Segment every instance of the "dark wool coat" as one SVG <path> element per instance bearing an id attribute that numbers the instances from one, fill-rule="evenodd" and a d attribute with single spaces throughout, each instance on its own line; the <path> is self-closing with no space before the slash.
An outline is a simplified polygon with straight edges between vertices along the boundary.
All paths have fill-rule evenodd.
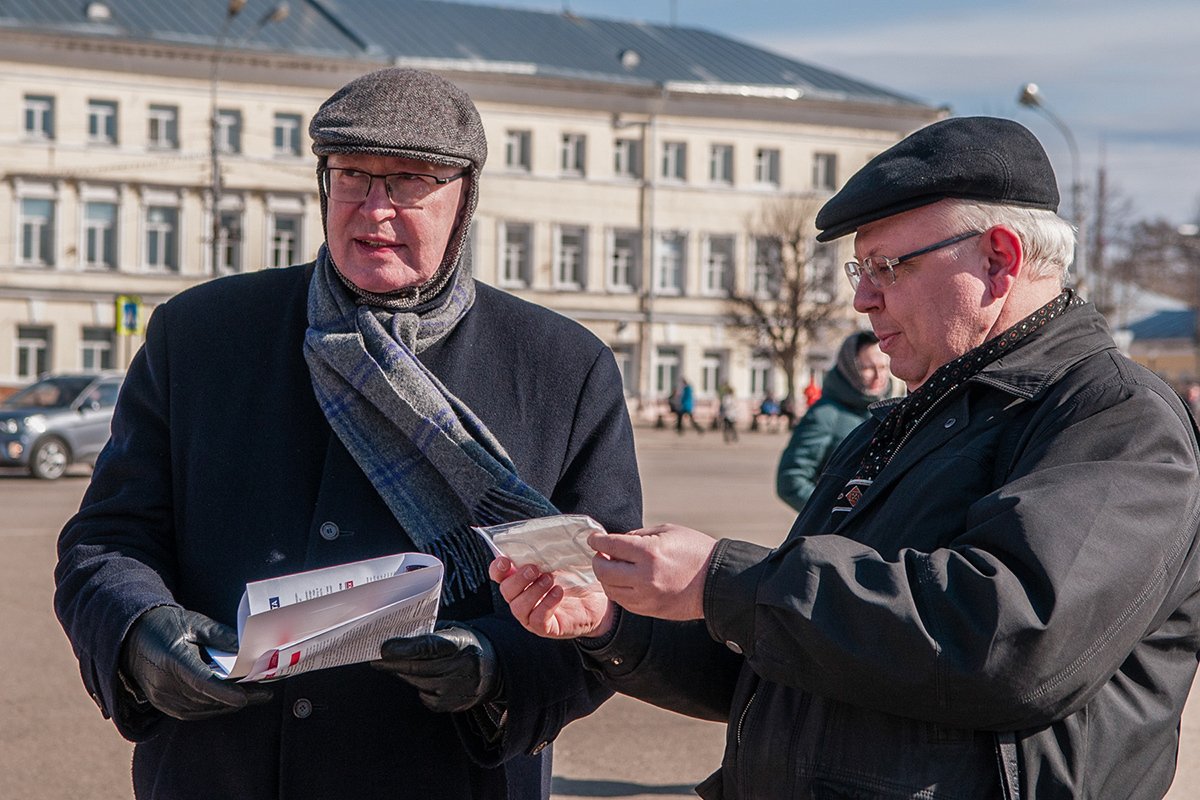
<path id="1" fill-rule="evenodd" d="M 1063 314 L 969 380 L 965 388 L 931 411 L 849 513 L 830 514 L 837 494 L 855 473 L 879 420 L 874 418 L 854 432 L 832 456 L 811 498 L 782 544 L 773 550 L 729 539 L 717 543 L 706 578 L 703 622 L 678 625 L 625 614 L 611 643 L 593 650 L 594 662 L 615 688 L 688 713 L 729 720 L 723 768 L 701 788 L 702 797 L 747 800 L 853 798 L 1158 800 L 1173 779 L 1182 710 L 1195 674 L 1200 643 L 1200 560 L 1197 555 L 1200 484 L 1195 428 L 1178 397 L 1161 379 L 1120 355 L 1095 307 L 1087 305 Z"/>
<path id="2" fill-rule="evenodd" d="M 235 626 L 238 602 L 246 582 L 413 549 L 413 545 L 328 425 L 315 400 L 302 350 L 311 265 L 219 279 L 182 293 L 156 310 L 144 345 L 131 366 L 114 416 L 112 440 L 100 458 L 78 514 L 68 522 L 60 538 L 55 606 L 78 657 L 86 689 L 124 736 L 137 742 L 132 778 L 139 798 L 236 797 L 245 800 L 352 797 L 547 798 L 550 775 L 549 743 L 567 722 L 592 711 L 608 694 L 581 665 L 572 645 L 540 639 L 521 629 L 501 600 L 495 609 L 490 585 L 441 612 L 441 618 L 464 619 L 491 639 L 499 655 L 509 715 L 502 743 L 488 747 L 466 714 L 438 714 L 425 710 L 408 684 L 363 664 L 299 675 L 274 684 L 273 702 L 205 721 L 183 722 L 133 708 L 116 675 L 120 643 L 137 615 L 156 605 L 172 602 Z M 641 523 L 641 496 L 631 431 L 615 360 L 602 342 L 566 318 L 480 284 L 476 303 L 454 331 L 420 358 L 493 431 L 525 480 L 564 511 L 590 514 L 612 531 L 632 530 Z"/>

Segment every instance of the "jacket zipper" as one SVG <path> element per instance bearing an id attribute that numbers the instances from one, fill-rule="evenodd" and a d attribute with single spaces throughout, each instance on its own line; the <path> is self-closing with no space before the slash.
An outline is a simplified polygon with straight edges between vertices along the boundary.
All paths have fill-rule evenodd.
<path id="1" fill-rule="evenodd" d="M 739 716 L 738 722 L 736 727 L 735 740 L 740 752 L 742 737 L 743 727 L 749 711 L 757 695 L 757 689 L 755 689 Z"/>

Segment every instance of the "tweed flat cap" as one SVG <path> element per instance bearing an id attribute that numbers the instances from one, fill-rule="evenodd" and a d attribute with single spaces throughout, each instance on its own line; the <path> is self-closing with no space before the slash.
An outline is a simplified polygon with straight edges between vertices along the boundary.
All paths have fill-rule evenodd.
<path id="1" fill-rule="evenodd" d="M 1047 155 L 1036 137 L 1022 125 L 1010 120 L 991 117 L 963 117 L 943 120 L 918 130 L 869 161 L 817 213 L 818 241 L 825 242 L 855 232 L 860 225 L 949 198 L 1058 211 L 1059 197 L 1056 178 Z"/>
<path id="2" fill-rule="evenodd" d="M 309 128 L 314 155 L 324 156 L 334 153 L 357 153 L 410 158 L 460 167 L 473 167 L 477 173 L 486 162 L 487 148 L 483 127 L 477 109 L 465 91 L 442 77 L 421 70 L 389 68 L 364 75 L 346 84 L 323 103 L 311 120 Z"/>

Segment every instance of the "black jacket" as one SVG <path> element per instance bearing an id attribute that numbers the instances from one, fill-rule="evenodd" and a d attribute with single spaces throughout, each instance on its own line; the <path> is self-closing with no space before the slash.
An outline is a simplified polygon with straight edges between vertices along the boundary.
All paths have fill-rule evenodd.
<path id="1" fill-rule="evenodd" d="M 136 742 L 133 775 L 138 797 L 183 798 L 529 798 L 549 795 L 549 742 L 569 720 L 591 712 L 607 695 L 569 646 L 525 633 L 487 587 L 441 612 L 442 618 L 465 619 L 492 639 L 501 662 L 509 715 L 504 741 L 491 748 L 475 733 L 467 716 L 427 712 L 408 685 L 363 664 L 305 674 L 278 682 L 274 702 L 207 721 L 190 722 L 134 713 L 116 675 L 118 648 L 131 622 L 148 607 L 173 602 L 233 625 L 240 596 L 248 581 L 413 549 L 411 542 L 332 431 L 316 403 L 302 351 L 310 266 L 219 279 L 180 294 L 154 312 L 145 346 L 132 363 L 114 416 L 112 441 L 99 459 L 80 512 L 67 523 L 60 540 L 55 607 L 79 659 L 85 686 L 122 733 Z M 422 354 L 422 361 L 483 420 L 507 450 L 523 479 L 563 510 L 590 514 L 614 531 L 640 525 L 641 500 L 631 432 L 615 361 L 604 344 L 570 320 L 480 284 L 476 303 L 454 331 Z"/>
<path id="2" fill-rule="evenodd" d="M 1200 495 L 1195 428 L 1179 399 L 1159 378 L 1119 354 L 1100 316 L 1087 305 L 1054 320 L 1012 353 L 990 365 L 926 418 L 849 514 L 830 515 L 834 497 L 854 473 L 879 420 L 868 420 L 835 453 L 785 542 L 775 550 L 723 539 L 713 555 L 705 587 L 705 623 L 678 626 L 625 615 L 613 642 L 591 656 L 616 689 L 694 714 L 729 720 L 723 769 L 701 789 L 706 798 L 1105 798 L 1161 798 L 1173 778 L 1181 712 L 1194 675 L 1200 640 L 1200 567 L 1196 555 Z"/>

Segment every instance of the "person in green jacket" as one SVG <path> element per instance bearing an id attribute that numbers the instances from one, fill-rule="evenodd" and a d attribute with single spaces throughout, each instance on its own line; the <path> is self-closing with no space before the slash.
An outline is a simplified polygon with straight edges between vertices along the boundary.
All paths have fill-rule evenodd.
<path id="1" fill-rule="evenodd" d="M 797 423 L 783 452 L 776 473 L 776 490 L 779 497 L 797 511 L 801 510 L 814 490 L 816 480 L 829 457 L 841 441 L 868 416 L 867 406 L 887 396 L 891 383 L 887 356 L 880 350 L 878 338 L 868 329 L 849 335 L 840 346 L 835 366 L 826 373 L 821 397 Z"/>

